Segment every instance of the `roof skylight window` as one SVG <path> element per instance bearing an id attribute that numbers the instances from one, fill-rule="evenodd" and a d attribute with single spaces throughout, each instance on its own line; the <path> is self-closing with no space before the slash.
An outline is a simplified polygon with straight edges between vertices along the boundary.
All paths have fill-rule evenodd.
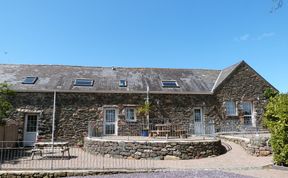
<path id="1" fill-rule="evenodd" d="M 125 80 L 119 80 L 119 87 L 127 87 L 127 81 Z"/>
<path id="2" fill-rule="evenodd" d="M 88 79 L 77 79 L 75 80 L 74 81 L 74 86 L 93 86 L 94 82 L 94 80 Z"/>
<path id="3" fill-rule="evenodd" d="M 35 84 L 38 79 L 38 77 L 26 77 L 22 83 L 23 84 Z"/>
<path id="4" fill-rule="evenodd" d="M 179 86 L 177 82 L 172 80 L 170 81 L 162 81 L 162 87 L 167 88 L 178 88 Z"/>

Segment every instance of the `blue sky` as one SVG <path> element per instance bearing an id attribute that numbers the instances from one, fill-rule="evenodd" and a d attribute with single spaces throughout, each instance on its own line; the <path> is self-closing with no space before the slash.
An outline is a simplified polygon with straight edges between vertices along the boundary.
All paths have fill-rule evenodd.
<path id="1" fill-rule="evenodd" d="M 0 5 L 0 63 L 35 64 L 58 64 L 96 66 L 156 67 L 183 68 L 202 68 L 221 69 L 238 62 L 243 59 L 272 84 L 283 93 L 288 91 L 288 0 L 284 0 L 284 7 L 273 13 L 269 13 L 273 5 L 272 0 L 207 0 L 203 1 L 195 0 L 68 0 L 33 1 L 29 0 L 1 0 Z"/>

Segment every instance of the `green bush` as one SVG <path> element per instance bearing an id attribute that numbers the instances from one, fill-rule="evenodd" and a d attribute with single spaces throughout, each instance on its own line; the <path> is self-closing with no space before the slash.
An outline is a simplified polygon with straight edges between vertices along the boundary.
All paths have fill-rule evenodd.
<path id="1" fill-rule="evenodd" d="M 279 95 L 279 92 L 275 90 L 271 89 L 273 88 L 268 88 L 264 91 L 264 95 L 266 98 L 267 99 L 275 97 L 278 93 Z"/>
<path id="2" fill-rule="evenodd" d="M 1 125 L 5 124 L 3 120 L 5 118 L 9 115 L 9 112 L 12 108 L 11 102 L 10 104 L 8 97 L 9 99 L 9 96 L 13 95 L 14 92 L 13 91 L 9 89 L 9 87 L 7 83 L 0 83 L 0 125 Z"/>
<path id="3" fill-rule="evenodd" d="M 271 97 L 265 111 L 264 120 L 265 125 L 266 125 L 271 133 L 271 138 L 270 143 L 272 147 L 273 153 L 273 157 L 275 164 L 279 165 L 288 166 L 288 94 L 279 94 L 274 97 Z"/>

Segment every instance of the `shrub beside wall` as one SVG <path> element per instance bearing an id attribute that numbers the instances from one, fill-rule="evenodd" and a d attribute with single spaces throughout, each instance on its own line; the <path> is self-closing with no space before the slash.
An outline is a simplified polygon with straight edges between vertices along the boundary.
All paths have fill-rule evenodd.
<path id="1" fill-rule="evenodd" d="M 268 128 L 271 133 L 271 138 L 270 143 L 272 147 L 273 153 L 273 157 L 275 164 L 284 166 L 288 166 L 288 94 L 279 94 L 274 97 L 271 97 L 269 102 L 266 108 L 265 115 L 265 124 Z"/>

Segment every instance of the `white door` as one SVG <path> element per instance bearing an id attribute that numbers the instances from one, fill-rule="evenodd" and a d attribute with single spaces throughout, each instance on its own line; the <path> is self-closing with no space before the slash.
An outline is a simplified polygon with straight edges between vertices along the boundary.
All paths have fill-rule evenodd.
<path id="1" fill-rule="evenodd" d="M 107 108 L 106 110 L 105 108 L 104 121 L 104 135 L 117 135 L 117 110 L 113 108 Z"/>
<path id="2" fill-rule="evenodd" d="M 244 125 L 247 126 L 252 126 L 252 115 L 253 111 L 252 104 L 251 102 L 243 102 L 242 104 L 244 115 Z"/>
<path id="3" fill-rule="evenodd" d="M 38 128 L 38 116 L 35 114 L 27 114 L 25 118 L 24 136 L 24 146 L 34 146 L 35 141 L 36 143 Z"/>
<path id="4" fill-rule="evenodd" d="M 194 108 L 194 134 L 196 135 L 200 135 L 205 133 L 202 114 L 202 109 L 200 108 Z"/>

